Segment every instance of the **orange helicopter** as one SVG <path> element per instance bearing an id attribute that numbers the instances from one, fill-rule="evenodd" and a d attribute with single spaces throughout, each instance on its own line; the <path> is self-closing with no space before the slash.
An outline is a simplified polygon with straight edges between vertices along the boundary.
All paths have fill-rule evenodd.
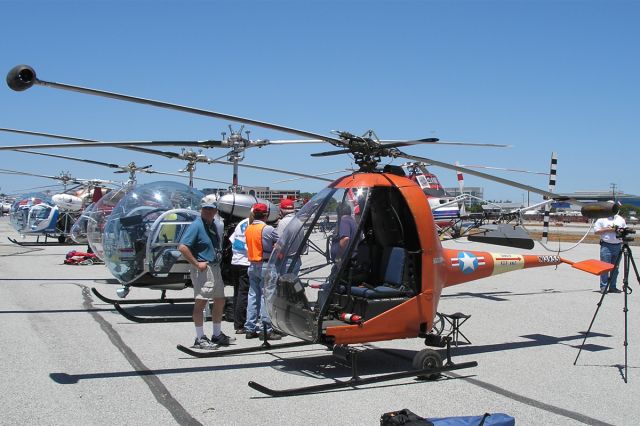
<path id="1" fill-rule="evenodd" d="M 333 353 L 352 362 L 353 377 L 347 381 L 282 390 L 272 389 L 255 382 L 249 382 L 249 386 L 267 395 L 282 396 L 322 391 L 414 376 L 432 378 L 445 371 L 476 366 L 475 361 L 455 364 L 450 359 L 449 340 L 432 333 L 442 290 L 447 287 L 499 274 L 528 268 L 568 264 L 577 269 L 596 275 L 613 270 L 614 265 L 596 260 L 574 262 L 555 255 L 510 254 L 481 251 L 446 249 L 441 244 L 428 200 L 420 186 L 404 174 L 400 167 L 388 165 L 379 170 L 378 165 L 383 157 L 422 162 L 500 182 L 555 199 L 557 194 L 459 166 L 405 153 L 397 148 L 418 144 L 437 144 L 437 139 L 380 141 L 370 132 L 357 136 L 347 132 L 337 132 L 330 137 L 274 124 L 135 97 L 39 80 L 32 68 L 24 65 L 13 68 L 7 77 L 8 85 L 15 90 L 24 90 L 35 84 L 75 91 L 235 121 L 324 141 L 336 146 L 338 150 L 319 153 L 311 156 L 351 154 L 360 170 L 336 180 L 306 203 L 287 226 L 268 261 L 264 283 L 265 303 L 274 328 L 302 341 L 270 345 L 266 340 L 261 347 L 201 352 L 178 345 L 179 350 L 198 357 L 215 357 L 304 344 L 321 344 L 333 349 Z M 418 337 L 425 339 L 425 346 L 447 346 L 447 364 L 438 352 L 428 348 L 416 353 L 411 370 L 364 378 L 357 375 L 357 350 L 349 346 L 354 344 Z M 328 213 L 337 214 L 336 232 L 328 236 L 313 230 Z M 611 215 L 611 204 L 593 204 L 584 207 L 583 212 L 590 217 Z M 327 248 L 326 253 L 307 249 L 324 243 Z"/>

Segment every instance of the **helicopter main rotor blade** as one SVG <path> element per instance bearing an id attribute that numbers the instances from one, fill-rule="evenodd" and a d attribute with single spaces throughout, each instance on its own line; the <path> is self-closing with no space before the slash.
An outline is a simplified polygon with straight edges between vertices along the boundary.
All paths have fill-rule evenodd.
<path id="1" fill-rule="evenodd" d="M 326 143 L 326 141 L 325 140 L 317 139 L 301 139 L 299 140 L 265 140 L 265 145 L 275 145 L 298 144 L 303 144 L 322 143 Z"/>
<path id="2" fill-rule="evenodd" d="M 8 85 L 12 90 L 19 91 L 23 91 L 29 88 L 35 84 L 65 90 L 120 100 L 141 104 L 149 105 L 161 108 L 174 110 L 220 119 L 233 121 L 255 126 L 288 133 L 314 139 L 319 139 L 340 146 L 344 145 L 342 140 L 314 133 L 266 122 L 190 107 L 154 100 L 126 95 L 100 90 L 60 83 L 44 81 L 37 78 L 35 70 L 31 67 L 26 65 L 18 65 L 10 70 L 6 79 Z"/>
<path id="3" fill-rule="evenodd" d="M 0 169 L 0 173 L 7 174 L 13 174 L 29 176 L 39 177 L 57 180 L 65 180 L 59 176 L 54 176 L 37 174 L 12 170 L 4 169 Z M 73 180 L 74 179 L 68 179 L 69 182 Z"/>
<path id="4" fill-rule="evenodd" d="M 136 147 L 130 146 L 132 147 L 122 148 L 123 149 L 127 149 L 150 154 L 163 156 L 167 158 L 183 159 L 183 156 L 181 154 L 169 151 L 163 151 L 146 148 L 140 147 Z"/>
<path id="5" fill-rule="evenodd" d="M 114 141 L 112 142 L 91 142 L 69 143 L 38 144 L 6 146 L 1 146 L 0 150 L 33 149 L 64 148 L 93 147 L 124 147 L 147 146 L 189 146 L 205 148 L 211 147 L 209 143 L 218 141 L 187 142 L 183 141 Z"/>
<path id="6" fill-rule="evenodd" d="M 62 185 L 60 184 L 51 184 L 53 185 L 48 185 L 35 187 L 20 189 L 14 191 L 18 191 L 8 195 L 20 195 L 24 194 L 24 191 L 29 191 L 43 189 L 54 188 L 58 188 L 62 189 Z"/>
<path id="7" fill-rule="evenodd" d="M 183 174 L 166 172 L 154 171 L 150 171 L 147 173 L 154 174 L 167 175 L 172 176 L 176 176 L 184 178 L 189 178 L 189 175 Z M 199 180 L 212 182 L 219 183 L 227 185 L 231 185 L 231 183 L 229 182 L 210 179 L 206 178 L 196 177 L 194 175 L 193 179 L 195 180 Z"/>
<path id="8" fill-rule="evenodd" d="M 95 160 L 83 159 L 75 157 L 61 155 L 46 153 L 36 151 L 24 150 L 18 149 L 14 151 L 21 152 L 31 154 L 51 157 L 64 159 L 86 163 L 101 165 L 110 168 L 120 168 L 120 166 L 116 164 L 97 161 Z"/>
<path id="9" fill-rule="evenodd" d="M 491 175 L 468 168 L 459 166 L 452 164 L 413 155 L 407 154 L 396 149 L 397 156 L 414 161 L 419 161 L 455 171 L 460 171 L 470 175 L 472 175 L 511 186 L 542 195 L 551 199 L 559 199 L 558 194 L 547 191 L 514 181 Z"/>
<path id="10" fill-rule="evenodd" d="M 425 138 L 427 139 L 412 140 L 408 140 L 380 141 L 381 143 L 377 144 L 369 145 L 370 150 L 377 149 L 389 149 L 425 143 L 435 143 L 439 140 L 436 138 Z M 345 149 L 315 153 L 311 154 L 312 157 L 318 157 L 329 156 L 352 153 L 354 149 L 350 148 L 345 148 Z"/>
<path id="11" fill-rule="evenodd" d="M 464 146 L 486 147 L 490 147 L 509 148 L 514 146 L 512 145 L 499 144 L 483 143 L 475 143 L 453 142 L 449 142 L 441 141 L 437 139 L 433 140 L 425 139 L 415 141 L 418 143 L 424 143 L 436 145 L 441 145 Z M 399 140 L 380 140 L 381 143 L 389 143 L 405 142 Z"/>
<path id="12" fill-rule="evenodd" d="M 223 159 L 224 158 L 229 156 L 233 154 L 234 152 L 232 151 L 230 152 L 224 154 L 224 155 L 217 157 L 213 159 L 208 158 L 207 161 L 212 163 Z"/>
<path id="13" fill-rule="evenodd" d="M 496 167 L 489 166 L 475 165 L 466 165 L 462 164 L 464 165 L 458 165 L 462 167 L 473 168 L 477 168 L 494 170 L 503 171 L 518 172 L 522 173 L 537 174 L 542 175 L 549 176 L 549 172 L 539 172 L 520 169 L 516 169 Z"/>
<path id="14" fill-rule="evenodd" d="M 70 176 L 62 175 L 56 176 L 44 175 L 26 172 L 12 170 L 6 169 L 0 169 L 0 173 L 5 174 L 10 174 L 30 176 L 52 179 L 68 183 L 72 183 L 80 185 L 85 185 L 89 183 L 106 184 L 114 184 L 118 183 L 109 180 L 93 179 L 87 179 L 75 178 Z"/>
<path id="15" fill-rule="evenodd" d="M 243 167 L 255 169 L 259 170 L 268 171 L 296 176 L 318 180 L 328 182 L 333 182 L 333 180 L 319 177 L 302 173 L 295 172 L 261 166 L 254 165 L 243 163 L 237 163 L 238 167 Z M 210 160 L 205 162 L 228 165 L 234 166 L 233 162 L 219 160 Z"/>
<path id="16" fill-rule="evenodd" d="M 314 176 L 318 177 L 330 175 L 335 174 L 343 174 L 346 172 L 352 173 L 356 170 L 350 169 L 344 169 L 340 170 L 329 172 L 320 173 Z M 305 179 L 304 177 L 294 177 L 296 178 L 292 178 L 274 181 L 273 183 L 281 183 L 295 181 Z"/>
<path id="17" fill-rule="evenodd" d="M 352 152 L 352 150 L 347 148 L 347 149 L 336 150 L 332 151 L 328 151 L 310 154 L 310 156 L 315 157 L 331 156 L 334 155 L 347 154 Z"/>
<path id="18" fill-rule="evenodd" d="M 100 141 L 88 139 L 69 136 L 53 134 L 41 132 L 30 131 L 17 129 L 7 128 L 0 128 L 0 131 L 6 132 L 26 135 L 43 137 L 59 139 L 64 140 L 68 140 L 74 142 L 92 142 L 90 143 L 100 142 Z"/>
<path id="19" fill-rule="evenodd" d="M 100 143 L 100 141 L 92 139 L 82 138 L 64 135 L 59 135 L 42 132 L 29 131 L 9 128 L 0 128 L 0 131 L 35 136 L 51 138 L 55 139 L 68 140 L 73 142 L 92 143 Z M 170 158 L 180 158 L 180 154 L 172 152 L 155 150 L 147 148 L 132 146 L 118 147 L 118 148 L 164 156 Z"/>

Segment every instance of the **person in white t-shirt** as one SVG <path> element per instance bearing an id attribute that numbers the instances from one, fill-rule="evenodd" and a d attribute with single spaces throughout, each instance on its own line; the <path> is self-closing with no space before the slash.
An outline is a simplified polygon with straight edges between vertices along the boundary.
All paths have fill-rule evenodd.
<path id="1" fill-rule="evenodd" d="M 247 305 L 249 286 L 248 268 L 250 264 L 247 254 L 245 231 L 250 221 L 249 217 L 239 222 L 236 226 L 233 233 L 229 237 L 232 249 L 232 255 L 230 271 L 230 277 L 234 290 L 234 294 L 233 298 L 234 304 L 234 328 L 236 334 L 245 334 L 244 326 L 246 319 Z"/>
<path id="2" fill-rule="evenodd" d="M 620 255 L 623 241 L 617 237 L 616 232 L 617 228 L 626 228 L 626 222 L 620 215 L 616 215 L 605 218 L 598 219 L 594 225 L 594 233 L 600 236 L 600 260 L 613 264 L 615 264 Z M 622 291 L 617 288 L 616 283 L 618 270 L 616 269 L 610 273 L 605 273 L 600 276 L 600 293 L 606 292 L 607 284 L 611 274 L 611 281 L 608 292 L 613 293 L 619 293 Z M 613 201 L 608 202 L 613 203 Z"/>

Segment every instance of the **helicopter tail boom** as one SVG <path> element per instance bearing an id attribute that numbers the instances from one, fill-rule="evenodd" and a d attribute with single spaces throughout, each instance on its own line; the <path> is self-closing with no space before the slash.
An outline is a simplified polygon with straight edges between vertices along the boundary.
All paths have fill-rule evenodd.
<path id="1" fill-rule="evenodd" d="M 532 267 L 552 266 L 564 263 L 568 264 L 575 268 L 595 275 L 599 275 L 612 269 L 614 265 L 594 259 L 577 262 L 573 262 L 556 255 L 529 255 L 511 254 L 443 249 L 443 260 L 446 270 L 445 287 L 454 285 L 490 276 Z"/>

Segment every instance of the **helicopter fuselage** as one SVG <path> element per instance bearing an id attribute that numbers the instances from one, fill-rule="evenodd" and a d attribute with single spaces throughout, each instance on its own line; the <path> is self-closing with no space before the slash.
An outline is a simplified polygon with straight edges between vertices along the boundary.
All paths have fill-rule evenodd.
<path id="1" fill-rule="evenodd" d="M 525 268 L 571 263 L 557 256 L 508 254 L 479 251 L 446 249 L 442 247 L 428 200 L 420 187 L 413 180 L 391 173 L 366 172 L 352 174 L 336 180 L 308 202 L 287 227 L 269 262 L 265 290 L 267 307 L 275 328 L 305 340 L 331 345 L 339 345 L 417 337 L 428 333 L 433 325 L 442 291 L 446 287 Z M 313 263 L 305 257 L 306 246 L 323 246 L 313 229 L 336 205 L 346 204 L 352 206 L 352 213 L 341 218 L 346 221 L 355 220 L 358 228 L 341 258 L 330 259 L 327 249 L 327 265 L 308 266 Z M 589 266 L 579 268 L 597 275 L 613 265 L 590 261 Z M 340 239 L 340 214 L 335 232 L 327 237 L 326 248 L 330 247 Z M 315 296 L 309 288 L 320 289 Z"/>

